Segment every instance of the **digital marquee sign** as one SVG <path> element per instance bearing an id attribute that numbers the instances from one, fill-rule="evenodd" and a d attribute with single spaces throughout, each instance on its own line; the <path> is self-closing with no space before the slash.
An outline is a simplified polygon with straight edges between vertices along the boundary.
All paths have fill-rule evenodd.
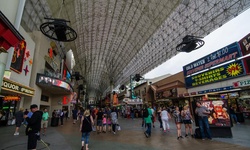
<path id="1" fill-rule="evenodd" d="M 245 70 L 243 64 L 241 60 L 237 60 L 239 61 L 232 62 L 218 67 L 214 69 L 209 70 L 205 72 L 200 73 L 196 75 L 195 75 L 185 78 L 186 87 L 188 88 L 192 87 L 199 86 L 216 82 L 220 81 L 237 77 L 244 75 L 245 75 Z"/>
<path id="2" fill-rule="evenodd" d="M 46 76 L 40 75 L 42 74 L 37 74 L 37 80 L 38 78 L 37 83 L 38 84 L 45 84 L 49 86 L 53 85 L 54 86 L 62 88 L 67 90 L 73 92 L 73 90 L 69 83 L 66 82 L 61 80 Z"/>
<path id="3" fill-rule="evenodd" d="M 226 62 L 232 60 L 233 60 L 241 56 L 241 53 L 239 44 L 236 42 L 233 43 L 214 52 L 193 62 L 189 64 L 184 66 L 183 69 L 184 76 L 187 76 L 198 72 L 209 68 Z"/>

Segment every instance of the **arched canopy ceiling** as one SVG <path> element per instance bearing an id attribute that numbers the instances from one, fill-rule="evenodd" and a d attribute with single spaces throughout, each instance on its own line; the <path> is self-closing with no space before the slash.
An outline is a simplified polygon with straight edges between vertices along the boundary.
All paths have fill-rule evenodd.
<path id="1" fill-rule="evenodd" d="M 140 74 L 143 75 L 177 54 L 175 49 L 176 45 L 180 43 L 185 35 L 205 36 L 231 19 L 235 17 L 240 13 L 249 8 L 250 4 L 249 0 L 149 0 L 26 0 L 25 8 L 22 20 L 22 24 L 28 31 L 39 30 L 40 25 L 45 22 L 44 17 L 60 18 L 65 19 L 70 21 L 69 26 L 77 32 L 78 37 L 75 41 L 67 43 L 60 43 L 62 46 L 61 53 L 65 53 L 67 50 L 72 49 L 75 55 L 76 63 L 75 71 L 80 71 L 80 74 L 84 76 L 87 84 L 87 92 L 94 92 L 99 94 L 107 90 L 111 83 L 115 85 L 128 83 L 130 75 Z"/>

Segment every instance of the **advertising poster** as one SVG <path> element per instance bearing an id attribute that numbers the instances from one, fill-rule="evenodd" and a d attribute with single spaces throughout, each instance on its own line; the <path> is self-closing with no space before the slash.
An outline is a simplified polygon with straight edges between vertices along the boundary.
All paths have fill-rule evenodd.
<path id="1" fill-rule="evenodd" d="M 218 65 L 235 59 L 242 56 L 241 53 L 239 44 L 236 42 L 233 43 L 216 51 L 210 54 L 195 61 L 191 63 L 184 66 L 183 67 L 183 72 L 185 77 L 204 70 L 209 68 L 214 67 Z"/>
<path id="2" fill-rule="evenodd" d="M 211 114 L 209 116 L 208 120 L 211 127 L 230 127 L 231 125 L 229 113 L 228 114 L 229 110 L 227 109 L 229 109 L 228 105 L 227 100 L 205 100 L 207 101 L 202 101 L 202 105 L 206 107 L 210 110 Z"/>
<path id="3" fill-rule="evenodd" d="M 14 49 L 14 51 L 11 63 L 11 69 L 18 73 L 21 73 L 22 71 L 24 58 L 26 47 L 26 43 L 25 41 L 21 41 Z"/>
<path id="4" fill-rule="evenodd" d="M 213 69 L 208 70 L 208 71 L 197 74 L 189 77 L 185 78 L 186 87 L 189 88 L 197 86 L 218 82 L 223 80 L 227 80 L 233 78 L 239 77 L 240 76 L 245 75 L 245 70 L 243 64 L 241 60 L 239 60 Z"/>

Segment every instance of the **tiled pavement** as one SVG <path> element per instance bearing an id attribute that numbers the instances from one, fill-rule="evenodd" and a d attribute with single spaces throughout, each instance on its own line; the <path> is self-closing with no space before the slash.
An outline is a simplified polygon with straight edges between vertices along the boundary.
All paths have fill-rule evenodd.
<path id="1" fill-rule="evenodd" d="M 92 132 L 90 138 L 89 150 L 111 150 L 109 149 L 117 150 L 169 150 L 167 149 L 176 150 L 189 150 L 193 149 L 206 150 L 237 150 L 250 150 L 250 123 L 248 120 L 245 124 L 236 125 L 232 128 L 233 138 L 215 138 L 211 141 L 207 140 L 203 141 L 199 139 L 194 139 L 190 137 L 179 140 L 176 139 L 176 128 L 172 120 L 170 123 L 171 128 L 170 133 L 162 133 L 159 128 L 159 124 L 157 121 L 155 124 L 156 128 L 152 128 L 152 136 L 147 139 L 143 133 L 144 129 L 141 126 L 141 119 L 139 118 L 134 120 L 123 118 L 119 118 L 119 122 L 121 126 L 122 130 L 115 135 L 111 133 L 105 133 L 97 134 L 96 132 Z M 73 125 L 71 120 L 65 121 L 64 126 L 53 127 L 49 127 L 46 136 L 42 136 L 42 140 L 50 146 L 46 147 L 42 142 L 38 142 L 37 150 L 79 150 L 81 149 L 81 134 L 79 131 L 79 122 Z M 24 135 L 24 127 L 21 127 L 20 136 L 14 136 L 13 134 L 15 127 L 13 126 L 8 126 L 6 127 L 0 127 L 0 150 L 23 150 L 27 149 L 27 136 Z M 184 132 L 184 125 L 181 130 Z"/>

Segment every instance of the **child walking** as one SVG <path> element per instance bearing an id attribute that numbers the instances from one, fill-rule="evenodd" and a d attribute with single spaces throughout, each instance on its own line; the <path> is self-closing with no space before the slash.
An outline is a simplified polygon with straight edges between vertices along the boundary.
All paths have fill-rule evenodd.
<path id="1" fill-rule="evenodd" d="M 103 117 L 102 121 L 103 127 L 103 132 L 106 133 L 106 129 L 107 121 L 106 114 L 104 114 Z"/>
<path id="2" fill-rule="evenodd" d="M 109 115 L 107 118 L 108 131 L 109 132 L 111 132 L 111 117 Z"/>

